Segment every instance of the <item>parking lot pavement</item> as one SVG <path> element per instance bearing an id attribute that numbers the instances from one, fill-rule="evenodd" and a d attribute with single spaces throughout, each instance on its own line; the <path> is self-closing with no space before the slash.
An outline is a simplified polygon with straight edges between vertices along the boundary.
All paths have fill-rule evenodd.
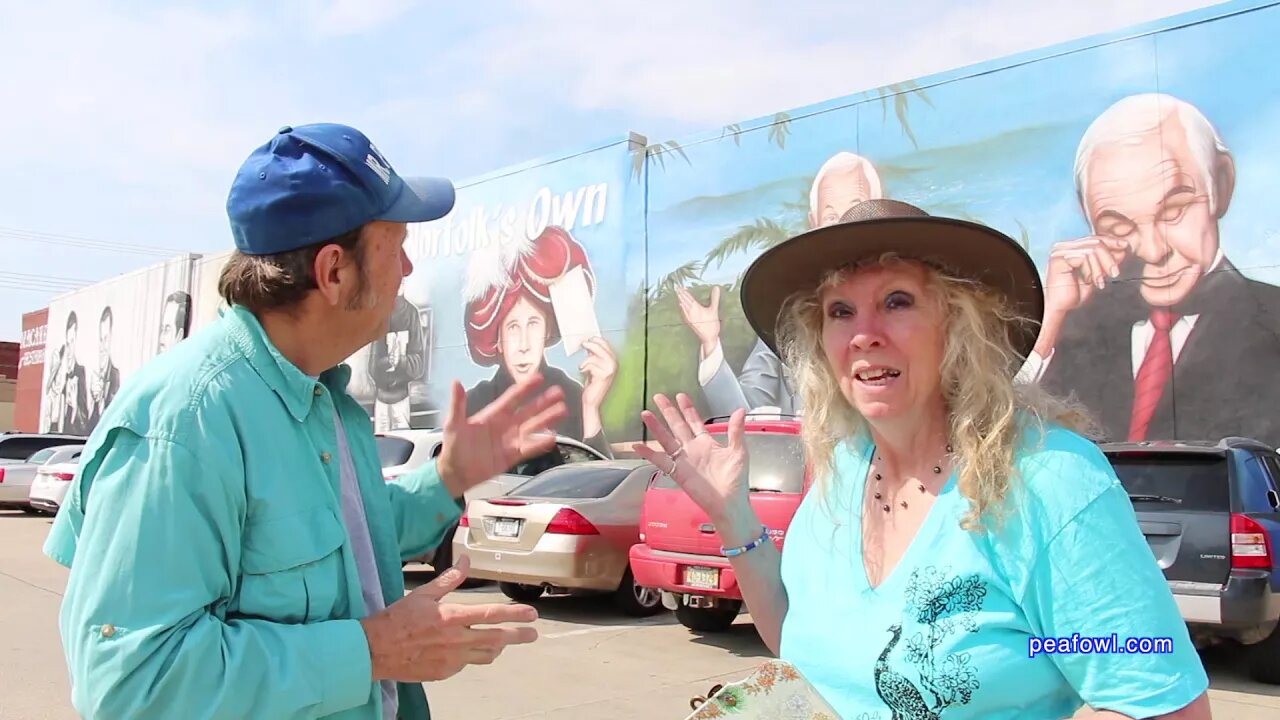
<path id="1" fill-rule="evenodd" d="M 604 599 L 552 597 L 538 601 L 540 639 L 534 645 L 511 648 L 492 666 L 470 668 L 449 680 L 428 686 L 434 718 L 479 720 L 561 720 L 602 717 L 618 720 L 679 720 L 689 714 L 689 698 L 705 693 L 713 684 L 744 678 L 768 654 L 745 615 L 729 633 L 702 636 L 685 630 L 669 613 L 638 621 L 624 617 Z M 0 510 L 0 707 L 0 720 L 73 720 L 76 716 L 69 704 L 69 689 L 57 626 L 58 608 L 67 573 L 39 552 L 51 519 Z M 1263 686 L 1247 680 L 1230 651 L 1215 650 L 1204 654 L 1212 681 L 1211 696 L 1215 720 L 1269 720 L 1280 716 L 1280 687 Z M 493 585 L 456 592 L 456 602 L 506 602 Z M 411 588 L 426 580 L 427 574 L 411 565 L 406 577 Z"/>

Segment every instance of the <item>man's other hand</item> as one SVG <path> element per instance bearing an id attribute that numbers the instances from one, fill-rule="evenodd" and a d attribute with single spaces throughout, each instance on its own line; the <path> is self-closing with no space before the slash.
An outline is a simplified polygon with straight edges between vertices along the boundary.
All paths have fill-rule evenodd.
<path id="1" fill-rule="evenodd" d="M 458 563 L 431 582 L 416 589 L 381 612 L 361 620 L 369 643 L 374 681 L 422 682 L 439 681 L 453 676 L 469 665 L 490 664 L 510 645 L 527 644 L 536 641 L 537 631 L 527 624 L 537 620 L 536 609 L 525 605 L 503 604 L 466 605 L 442 603 L 443 598 L 462 583 L 469 568 L 469 560 L 464 556 Z"/>

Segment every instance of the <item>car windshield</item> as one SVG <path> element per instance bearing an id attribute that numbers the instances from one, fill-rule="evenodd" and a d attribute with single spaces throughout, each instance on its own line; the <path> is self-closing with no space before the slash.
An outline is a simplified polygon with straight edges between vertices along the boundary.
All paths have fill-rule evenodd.
<path id="1" fill-rule="evenodd" d="M 799 435 L 779 433 L 747 432 L 745 438 L 748 454 L 748 484 L 751 491 L 798 493 L 803 491 L 806 468 L 802 442 Z M 675 488 L 677 483 L 664 473 L 659 476 L 653 487 Z M 718 443 L 726 443 L 727 439 L 725 433 L 711 433 Z"/>
<path id="2" fill-rule="evenodd" d="M 29 457 L 26 462 L 34 464 L 43 464 L 53 457 L 56 451 L 54 448 L 46 448 L 36 452 Z"/>
<path id="3" fill-rule="evenodd" d="M 1122 453 L 1109 456 L 1112 466 L 1134 503 L 1146 505 L 1150 510 L 1159 505 L 1177 509 L 1226 512 L 1230 506 L 1227 460 L 1215 454 L 1196 455 L 1187 453 Z"/>
<path id="4" fill-rule="evenodd" d="M 385 468 L 400 465 L 408 461 L 414 449 L 413 443 L 402 438 L 391 436 L 377 436 L 376 438 L 381 467 Z"/>
<path id="5" fill-rule="evenodd" d="M 616 489 L 627 476 L 631 469 L 621 468 L 586 467 L 575 464 L 557 466 L 546 471 L 522 484 L 507 494 L 527 498 L 596 499 L 606 497 Z"/>

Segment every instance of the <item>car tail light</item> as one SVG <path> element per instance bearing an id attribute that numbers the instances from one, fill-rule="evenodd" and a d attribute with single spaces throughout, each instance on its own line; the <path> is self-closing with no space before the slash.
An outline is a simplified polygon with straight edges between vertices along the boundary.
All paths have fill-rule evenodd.
<path id="1" fill-rule="evenodd" d="M 53 473 L 47 473 L 55 479 L 68 482 L 73 480 L 74 476 L 72 473 L 60 472 Z"/>
<path id="2" fill-rule="evenodd" d="M 1231 564 L 1233 568 L 1270 569 L 1272 565 L 1270 539 L 1265 528 L 1253 519 L 1243 514 L 1231 514 L 1230 519 L 1231 543 Z"/>
<path id="3" fill-rule="evenodd" d="M 512 500 L 493 498 L 486 501 L 491 505 L 504 506 L 524 506 L 528 504 L 526 501 L 518 500 Z"/>
<path id="4" fill-rule="evenodd" d="M 579 535 L 595 535 L 600 534 L 593 524 L 580 514 L 571 508 L 563 508 L 553 517 L 545 532 L 552 534 Z"/>
<path id="5" fill-rule="evenodd" d="M 462 512 L 462 517 L 458 518 L 458 527 L 471 527 L 471 521 L 467 519 L 467 514 Z"/>
<path id="6" fill-rule="evenodd" d="M 4 483 L 5 472 L 4 468 L 0 468 L 0 483 Z"/>

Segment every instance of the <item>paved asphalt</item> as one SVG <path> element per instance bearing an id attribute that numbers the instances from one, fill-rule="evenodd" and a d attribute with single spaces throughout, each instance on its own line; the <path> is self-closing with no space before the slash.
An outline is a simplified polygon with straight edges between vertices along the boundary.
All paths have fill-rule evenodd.
<path id="1" fill-rule="evenodd" d="M 584 720 L 596 717 L 617 720 L 682 720 L 689 712 L 688 700 L 716 683 L 741 679 L 768 655 L 745 615 L 729 633 L 703 636 L 687 631 L 667 613 L 638 622 L 622 617 L 605 601 L 594 598 L 547 598 L 540 601 L 539 642 L 507 651 L 493 666 L 471 668 L 449 680 L 427 687 L 436 719 L 465 718 L 469 720 Z M 63 720 L 77 718 L 69 703 L 69 687 L 57 627 L 57 612 L 67 573 L 39 552 L 51 519 L 0 509 L 0 699 L 0 720 Z M 1215 720 L 1273 720 L 1280 716 L 1280 687 L 1262 686 L 1247 680 L 1231 653 L 1214 650 L 1204 655 L 1212 680 L 1211 696 Z M 457 592 L 458 602 L 501 602 L 506 600 L 492 585 Z M 424 581 L 428 575 L 411 565 L 407 576 L 411 587 Z"/>

